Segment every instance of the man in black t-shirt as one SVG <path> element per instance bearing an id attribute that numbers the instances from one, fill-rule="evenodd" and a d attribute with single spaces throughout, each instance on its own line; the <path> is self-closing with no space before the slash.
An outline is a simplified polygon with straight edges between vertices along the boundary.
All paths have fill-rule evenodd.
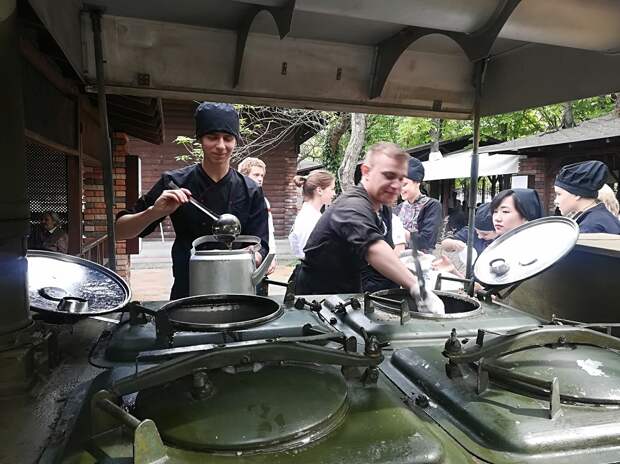
<path id="1" fill-rule="evenodd" d="M 415 277 L 396 256 L 392 248 L 385 240 L 387 225 L 384 218 L 391 219 L 387 206 L 393 203 L 399 195 L 403 178 L 406 174 L 409 155 L 396 145 L 391 143 L 378 143 L 369 149 L 361 169 L 362 177 L 360 184 L 340 196 L 333 206 L 328 208 L 316 225 L 304 249 L 305 257 L 297 272 L 296 281 L 296 290 L 298 294 L 358 293 L 362 291 L 361 280 L 362 269 L 369 264 L 381 274 L 407 289 L 412 289 L 417 286 Z"/>
<path id="2" fill-rule="evenodd" d="M 116 236 L 118 240 L 149 235 L 166 216 L 170 215 L 176 236 L 172 249 L 174 282 L 170 298 L 175 299 L 189 296 L 189 261 L 192 243 L 198 237 L 211 234 L 213 221 L 188 202 L 191 195 L 217 214 L 230 213 L 236 215 L 241 224 L 241 234 L 258 236 L 261 240 L 261 250 L 255 254 L 257 267 L 268 252 L 268 214 L 262 190 L 255 182 L 230 168 L 230 158 L 239 138 L 239 117 L 233 105 L 203 102 L 197 109 L 195 115 L 197 141 L 201 143 L 204 157 L 201 163 L 166 172 L 149 192 L 142 196 L 131 209 L 122 211 L 117 215 Z M 170 180 L 181 188 L 177 190 L 169 190 Z"/>

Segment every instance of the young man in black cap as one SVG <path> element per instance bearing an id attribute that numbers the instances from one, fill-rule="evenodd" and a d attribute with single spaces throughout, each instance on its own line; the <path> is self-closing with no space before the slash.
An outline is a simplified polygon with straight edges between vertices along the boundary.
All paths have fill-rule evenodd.
<path id="1" fill-rule="evenodd" d="M 395 144 L 384 142 L 373 145 L 367 153 L 361 169 L 362 177 L 360 184 L 340 196 L 333 206 L 327 209 L 317 223 L 304 249 L 305 257 L 297 270 L 296 281 L 296 293 L 304 294 L 360 293 L 362 289 L 361 272 L 364 267 L 370 265 L 380 274 L 410 291 L 415 298 L 419 297 L 419 288 L 415 277 L 398 258 L 386 240 L 390 227 L 391 215 L 387 206 L 393 204 L 400 192 L 402 180 L 406 173 L 408 154 Z M 428 312 L 443 312 L 443 303 L 431 291 L 427 291 L 427 300 L 422 303 Z"/>
<path id="2" fill-rule="evenodd" d="M 268 214 L 262 190 L 255 182 L 230 168 L 231 155 L 239 140 L 239 117 L 233 106 L 228 104 L 202 102 L 195 111 L 196 138 L 202 144 L 203 162 L 164 173 L 150 191 L 138 199 L 133 208 L 122 211 L 117 215 L 116 228 L 116 238 L 120 240 L 139 236 L 143 237 L 151 233 L 166 216 L 170 215 L 176 236 L 172 249 L 174 284 L 169 298 L 176 299 L 189 296 L 189 259 L 193 240 L 201 236 L 211 234 L 213 221 L 188 202 L 190 197 L 194 197 L 217 214 L 230 213 L 237 217 L 241 224 L 241 234 L 257 236 L 261 239 L 261 248 L 255 257 L 258 266 L 268 251 Z M 174 182 L 181 189 L 170 189 L 170 181 Z"/>
<path id="3" fill-rule="evenodd" d="M 608 175 L 607 165 L 599 161 L 587 161 L 562 167 L 556 178 L 554 187 L 556 196 L 555 204 L 560 210 L 563 216 L 569 216 L 577 221 L 581 233 L 601 233 L 620 234 L 620 221 L 606 209 L 605 205 L 598 201 L 598 192 L 604 185 Z"/>
<path id="4" fill-rule="evenodd" d="M 425 172 L 423 164 L 417 158 L 409 158 L 407 174 L 403 182 L 401 197 L 404 201 L 395 208 L 394 212 L 401 220 L 408 234 L 406 239 L 409 243 L 411 233 L 416 234 L 418 250 L 429 254 L 435 248 L 443 222 L 442 206 L 439 201 L 423 194 L 420 189 L 421 182 L 423 181 Z"/>

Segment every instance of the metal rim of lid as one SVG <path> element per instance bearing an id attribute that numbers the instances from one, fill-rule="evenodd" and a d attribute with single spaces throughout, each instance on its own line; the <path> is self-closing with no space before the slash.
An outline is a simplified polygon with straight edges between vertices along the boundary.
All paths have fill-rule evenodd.
<path id="1" fill-rule="evenodd" d="M 576 222 L 572 219 L 560 216 L 551 216 L 530 221 L 501 236 L 488 246 L 479 256 L 474 265 L 474 276 L 477 281 L 488 287 L 504 287 L 524 281 L 543 272 L 569 253 L 575 245 L 579 236 L 579 228 Z M 515 237 L 536 229 L 550 228 L 550 225 L 559 230 L 556 226 L 564 227 L 566 234 L 564 243 L 557 237 L 552 241 L 548 242 L 546 247 L 540 247 L 539 251 L 556 253 L 544 260 L 532 259 L 532 254 L 522 249 L 513 249 L 508 253 L 500 253 L 503 248 L 507 248 L 512 242 L 516 241 Z M 507 263 L 509 269 L 499 269 L 498 272 L 505 271 L 500 275 L 493 276 L 489 268 L 492 262 L 497 262 L 496 268 Z M 539 245 L 543 242 L 534 240 L 532 244 Z M 523 272 L 514 272 L 518 268 Z"/>
<path id="2" fill-rule="evenodd" d="M 274 300 L 269 298 L 255 295 L 235 294 L 214 294 L 212 295 L 201 295 L 188 297 L 172 301 L 162 306 L 160 310 L 168 313 L 169 320 L 175 327 L 203 331 L 216 331 L 233 329 L 237 330 L 266 323 L 281 316 L 284 311 L 281 305 Z M 174 313 L 185 308 L 215 307 L 219 305 L 222 306 L 228 304 L 246 304 L 266 309 L 265 314 L 248 320 L 222 323 L 205 323 L 184 321 L 179 319 L 175 319 Z"/>
<path id="3" fill-rule="evenodd" d="M 55 303 L 43 306 L 37 298 L 31 298 L 30 305 L 31 309 L 38 312 L 59 315 L 69 318 L 80 318 L 111 313 L 125 307 L 131 299 L 131 289 L 127 284 L 118 274 L 107 268 L 91 261 L 70 255 L 43 250 L 28 250 L 27 254 L 29 270 L 29 293 L 31 296 L 36 294 Z M 65 263 L 75 264 L 76 265 L 100 274 L 116 285 L 122 295 L 114 306 L 102 309 L 91 309 L 90 304 L 88 311 L 75 313 L 58 310 L 57 307 L 58 301 L 62 300 L 62 297 L 55 296 L 45 297 L 45 289 L 54 289 L 65 290 L 55 285 L 44 285 L 39 287 L 31 286 L 33 283 L 32 275 L 33 276 L 32 268 L 37 259 L 42 259 Z M 92 296 L 87 293 L 77 294 L 78 295 L 67 294 L 66 297 L 84 299 L 89 300 L 88 296 Z"/>

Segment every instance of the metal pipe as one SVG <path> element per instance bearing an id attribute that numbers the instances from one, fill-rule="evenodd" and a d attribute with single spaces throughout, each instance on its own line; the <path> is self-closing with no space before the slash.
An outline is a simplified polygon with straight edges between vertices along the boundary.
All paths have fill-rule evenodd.
<path id="1" fill-rule="evenodd" d="M 0 0 L 0 61 L 2 68 L 0 75 L 0 99 L 2 106 L 0 113 L 0 151 L 4 173 L 8 173 L 0 184 L 0 276 L 0 336 L 8 333 L 9 337 L 0 337 L 0 345 L 3 339 L 9 343 L 16 333 L 31 324 L 27 280 L 27 262 L 26 258 L 27 238 L 29 231 L 29 206 L 26 196 L 26 170 L 24 146 L 24 112 L 21 79 L 21 56 L 19 52 L 19 34 L 16 4 L 16 0 Z"/>
<path id="2" fill-rule="evenodd" d="M 140 425 L 140 421 L 135 417 L 108 399 L 99 399 L 96 404 L 99 408 L 118 421 L 122 424 L 134 430 Z"/>
<path id="3" fill-rule="evenodd" d="M 482 82 L 484 67 L 486 62 L 483 60 L 474 64 L 474 94 L 473 117 L 474 122 L 473 133 L 473 144 L 470 173 L 470 186 L 468 202 L 468 233 L 467 248 L 466 271 L 466 278 L 471 279 L 473 271 L 472 254 L 475 230 L 474 226 L 479 166 L 479 154 L 478 156 L 480 133 L 480 104 L 482 89 Z"/>
<path id="4" fill-rule="evenodd" d="M 98 106 L 100 118 L 102 141 L 105 151 L 103 160 L 104 182 L 104 193 L 106 206 L 106 210 L 108 257 L 108 267 L 115 272 L 116 264 L 114 214 L 113 208 L 115 203 L 113 185 L 113 167 L 112 150 L 108 124 L 107 105 L 105 91 L 105 80 L 103 64 L 103 58 L 101 34 L 101 20 L 102 10 L 94 8 L 89 11 L 93 30 L 94 45 L 97 85 Z"/>

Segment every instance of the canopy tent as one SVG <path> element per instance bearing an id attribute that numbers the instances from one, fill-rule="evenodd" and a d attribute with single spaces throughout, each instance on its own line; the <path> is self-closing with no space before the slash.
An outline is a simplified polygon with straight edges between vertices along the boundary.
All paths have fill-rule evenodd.
<path id="1" fill-rule="evenodd" d="M 467 151 L 448 156 L 438 160 L 423 162 L 425 170 L 425 181 L 430 181 L 448 179 L 469 178 L 471 165 L 472 151 Z M 519 168 L 519 155 L 504 155 L 502 154 L 492 155 L 485 153 L 479 155 L 479 176 L 489 176 L 511 174 L 517 173 Z"/>
<path id="2" fill-rule="evenodd" d="M 474 64 L 485 62 L 479 114 L 487 115 L 607 93 L 620 90 L 620 33 L 620 2 L 616 0 L 175 0 L 88 0 L 28 0 L 53 35 L 88 88 L 95 92 L 96 72 L 92 22 L 82 6 L 100 7 L 106 93 L 184 99 L 202 99 L 335 110 L 472 119 L 474 106 Z"/>
<path id="3" fill-rule="evenodd" d="M 344 111 L 474 119 L 474 137 L 470 186 L 474 190 L 478 174 L 479 117 L 618 91 L 620 87 L 620 0 L 299 0 L 67 0 L 27 0 L 88 91 L 98 93 L 102 124 L 102 143 L 108 152 L 105 175 L 110 261 L 114 268 L 111 151 L 107 128 L 106 94 L 226 101 Z M 15 124 L 5 124 L 10 133 L 0 144 L 6 153 L 15 153 L 14 168 L 16 175 L 3 191 L 6 197 L 23 196 L 23 117 L 18 69 L 15 1 L 0 9 L 0 29 L 10 31 L 0 46 L 6 72 L 2 74 L 2 89 Z M 10 257 L 23 259 L 23 240 L 27 205 L 25 199 L 1 209 L 0 219 L 18 224 L 6 243 L 12 243 Z M 18 278 L 26 279 L 26 269 L 21 270 Z M 468 252 L 468 273 L 472 261 Z M 473 206 L 469 216 L 473 225 Z"/>

